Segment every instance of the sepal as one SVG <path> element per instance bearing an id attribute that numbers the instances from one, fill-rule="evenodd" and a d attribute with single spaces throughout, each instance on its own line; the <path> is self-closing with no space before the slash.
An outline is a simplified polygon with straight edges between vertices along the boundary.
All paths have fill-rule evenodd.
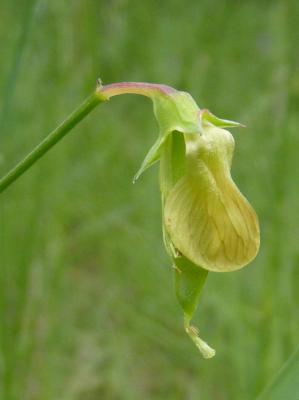
<path id="1" fill-rule="evenodd" d="M 203 125 L 213 125 L 220 128 L 229 128 L 240 127 L 244 127 L 246 126 L 238 122 L 219 118 L 213 114 L 207 109 L 201 109 L 199 113 L 200 119 Z"/>
<path id="2" fill-rule="evenodd" d="M 215 350 L 211 348 L 208 344 L 199 337 L 197 328 L 191 325 L 190 322 L 196 310 L 201 292 L 208 273 L 207 271 L 193 264 L 193 263 L 183 256 L 180 256 L 173 259 L 174 263 L 175 287 L 176 296 L 184 312 L 184 327 L 186 332 L 191 339 L 202 354 L 204 358 L 212 358 L 215 354 Z"/>
<path id="3" fill-rule="evenodd" d="M 157 162 L 160 158 L 161 151 L 162 147 L 165 142 L 166 136 L 160 136 L 154 144 L 150 149 L 144 159 L 138 171 L 135 175 L 133 179 L 133 183 L 135 183 L 139 178 L 146 170 Z"/>
<path id="4" fill-rule="evenodd" d="M 174 91 L 167 94 L 158 92 L 151 95 L 150 97 L 153 102 L 154 113 L 158 123 L 160 131 L 158 139 L 150 149 L 142 163 L 140 168 L 134 177 L 133 182 L 135 183 L 142 173 L 160 159 L 162 148 L 169 136 L 175 132 L 184 133 L 202 133 L 201 124 L 198 117 L 199 109 L 193 98 L 188 93 L 175 90 Z"/>

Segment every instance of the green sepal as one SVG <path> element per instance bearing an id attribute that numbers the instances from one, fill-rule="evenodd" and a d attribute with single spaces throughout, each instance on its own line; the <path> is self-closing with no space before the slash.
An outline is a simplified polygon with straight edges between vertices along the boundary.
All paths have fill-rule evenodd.
<path id="1" fill-rule="evenodd" d="M 193 316 L 196 310 L 200 295 L 202 289 L 204 284 L 207 277 L 208 271 L 202 268 L 197 266 L 183 256 L 178 257 L 174 260 L 175 264 L 175 290 L 177 298 L 185 314 L 191 319 Z"/>
<path id="2" fill-rule="evenodd" d="M 208 345 L 205 341 L 200 338 L 198 329 L 190 324 L 190 322 L 196 310 L 198 303 L 201 291 L 207 277 L 208 271 L 205 270 L 197 266 L 183 256 L 174 258 L 175 284 L 175 290 L 177 298 L 184 312 L 184 327 L 186 332 L 204 357 L 205 359 L 212 358 L 215 354 L 215 350 Z"/>
<path id="3" fill-rule="evenodd" d="M 200 111 L 200 118 L 203 124 L 211 124 L 217 127 L 222 128 L 244 127 L 246 126 L 238 122 L 219 118 L 206 109 L 204 109 Z"/>
<path id="4" fill-rule="evenodd" d="M 160 129 L 160 134 L 168 134 L 168 133 L 176 130 L 185 133 L 199 133 L 201 129 L 198 114 L 200 110 L 195 101 L 190 94 L 185 92 L 177 90 L 167 95 L 163 94 L 158 94 L 152 97 L 154 113 Z"/>
<path id="5" fill-rule="evenodd" d="M 165 200 L 169 192 L 180 178 L 186 173 L 186 155 L 185 157 L 186 149 L 185 142 L 183 134 L 177 131 L 173 131 L 172 133 L 168 135 L 164 145 L 161 153 L 160 164 L 160 188 L 162 195 Z M 164 208 L 164 201 L 163 203 L 163 210 Z"/>
<path id="6" fill-rule="evenodd" d="M 166 138 L 166 136 L 160 136 L 154 144 L 150 149 L 146 155 L 138 171 L 135 175 L 133 179 L 133 183 L 135 183 L 138 179 L 145 171 L 146 170 L 157 162 L 160 158 L 161 151 L 162 147 L 165 142 Z"/>
<path id="7" fill-rule="evenodd" d="M 154 113 L 158 123 L 160 131 L 158 139 L 150 149 L 147 154 L 133 180 L 134 183 L 141 175 L 147 169 L 160 159 L 163 147 L 169 136 L 176 132 L 181 134 L 186 133 L 201 133 L 201 124 L 198 117 L 199 113 L 199 109 L 193 98 L 188 93 L 175 90 L 167 95 L 160 93 L 151 96 L 153 103 Z"/>

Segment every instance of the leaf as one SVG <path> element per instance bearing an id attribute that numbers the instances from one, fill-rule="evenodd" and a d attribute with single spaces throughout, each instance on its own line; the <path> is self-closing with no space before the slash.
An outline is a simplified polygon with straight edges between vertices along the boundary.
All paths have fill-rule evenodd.
<path id="1" fill-rule="evenodd" d="M 258 397 L 256 400 L 299 400 L 299 347 L 287 361 L 274 379 L 264 390 Z"/>

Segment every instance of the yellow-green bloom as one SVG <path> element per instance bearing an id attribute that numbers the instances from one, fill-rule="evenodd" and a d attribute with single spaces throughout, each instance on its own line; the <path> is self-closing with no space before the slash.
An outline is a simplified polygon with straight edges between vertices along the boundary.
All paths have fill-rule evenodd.
<path id="1" fill-rule="evenodd" d="M 174 265 L 176 294 L 184 312 L 185 329 L 206 359 L 212 357 L 216 352 L 199 338 L 197 329 L 190 325 L 190 321 L 195 311 L 201 290 L 208 272 L 227 272 L 239 269 L 248 264 L 258 253 L 260 239 L 258 219 L 254 210 L 233 181 L 230 173 L 234 149 L 234 140 L 230 132 L 223 128 L 242 126 L 238 123 L 217 118 L 207 110 L 200 110 L 193 98 L 188 94 L 163 85 L 158 85 L 135 83 L 123 83 L 122 92 L 142 94 L 151 98 L 154 105 L 154 111 L 159 127 L 159 136 L 145 158 L 136 176 L 135 180 L 150 166 L 156 162 L 160 161 L 160 183 L 162 202 L 162 224 L 165 245 Z M 111 92 L 118 89 L 109 84 Z"/>
<path id="2" fill-rule="evenodd" d="M 240 269 L 247 264 L 256 256 L 259 246 L 259 229 L 257 217 L 252 207 L 236 186 L 231 177 L 230 171 L 234 147 L 234 141 L 232 136 L 227 130 L 203 123 L 201 135 L 188 133 L 184 134 L 186 171 L 167 193 L 164 204 L 164 222 L 167 233 L 174 248 L 195 264 L 210 271 L 222 272 Z"/>

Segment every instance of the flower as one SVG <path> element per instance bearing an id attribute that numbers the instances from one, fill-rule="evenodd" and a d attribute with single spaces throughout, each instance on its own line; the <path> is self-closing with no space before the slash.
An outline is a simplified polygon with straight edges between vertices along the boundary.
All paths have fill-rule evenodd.
<path id="1" fill-rule="evenodd" d="M 176 294 L 184 312 L 184 328 L 206 359 L 212 357 L 215 353 L 198 335 L 198 330 L 189 324 L 198 303 L 200 293 L 208 272 L 228 272 L 242 268 L 255 258 L 259 248 L 260 238 L 258 218 L 254 210 L 235 184 L 230 173 L 234 149 L 234 139 L 230 132 L 223 128 L 243 126 L 236 122 L 218 118 L 206 109 L 201 110 L 190 94 L 162 85 L 139 83 L 124 83 L 105 86 L 107 94 L 135 93 L 148 96 L 153 100 L 154 111 L 159 127 L 159 134 L 158 138 L 146 156 L 133 181 L 136 181 L 144 171 L 156 162 L 160 161 L 160 185 L 162 201 L 162 220 L 164 243 L 174 265 Z"/>
<path id="2" fill-rule="evenodd" d="M 255 212 L 247 200 L 241 193 L 232 179 L 230 171 L 234 147 L 234 141 L 232 135 L 226 130 L 215 126 L 209 123 L 202 123 L 201 134 L 184 133 L 185 155 L 185 171 L 165 196 L 164 207 L 164 224 L 169 240 L 178 253 L 183 255 L 195 264 L 209 271 L 222 272 L 237 270 L 248 264 L 257 254 L 259 247 L 259 229 L 257 217 Z"/>

